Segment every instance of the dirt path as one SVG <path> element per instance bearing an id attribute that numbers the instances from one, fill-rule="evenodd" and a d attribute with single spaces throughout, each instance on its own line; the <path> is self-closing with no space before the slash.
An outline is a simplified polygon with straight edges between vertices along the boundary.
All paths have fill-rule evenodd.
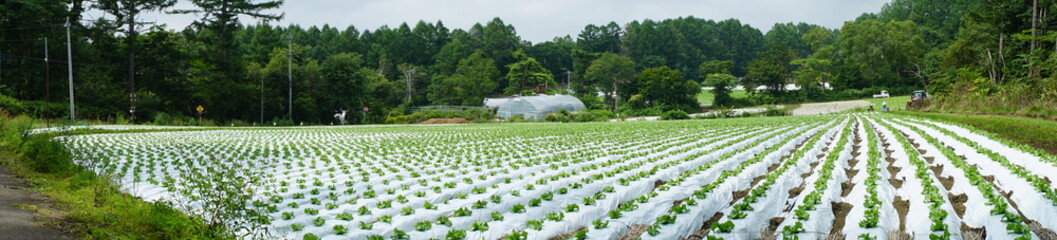
<path id="1" fill-rule="evenodd" d="M 25 189 L 31 187 L 19 179 L 7 169 L 0 168 L 0 240 L 5 239 L 68 239 L 61 231 L 43 226 L 45 222 L 56 222 L 48 217 L 39 216 L 36 212 L 23 209 L 24 208 L 35 208 L 42 205 L 47 205 L 44 197 Z"/>
<path id="2" fill-rule="evenodd" d="M 801 104 L 798 108 L 792 110 L 792 115 L 811 115 L 824 114 L 844 111 L 856 108 L 869 106 L 870 102 L 863 100 L 854 100 L 852 101 L 840 101 L 834 102 L 812 103 Z"/>

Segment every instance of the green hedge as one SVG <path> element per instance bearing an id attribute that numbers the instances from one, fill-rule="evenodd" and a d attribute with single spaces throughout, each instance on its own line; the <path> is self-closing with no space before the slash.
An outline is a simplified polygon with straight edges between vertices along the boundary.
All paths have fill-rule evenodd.
<path id="1" fill-rule="evenodd" d="M 460 111 L 451 111 L 429 110 L 418 111 L 411 114 L 393 116 L 386 118 L 385 123 L 390 124 L 400 124 L 417 123 L 436 118 L 463 118 L 469 121 L 485 121 L 494 119 L 495 115 L 490 109 L 467 109 Z"/>

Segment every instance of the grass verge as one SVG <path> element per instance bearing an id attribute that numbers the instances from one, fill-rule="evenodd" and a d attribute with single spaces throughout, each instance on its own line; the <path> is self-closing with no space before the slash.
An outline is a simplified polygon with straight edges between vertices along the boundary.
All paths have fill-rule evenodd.
<path id="1" fill-rule="evenodd" d="M 711 89 L 703 89 L 696 97 L 699 103 L 703 105 L 711 105 L 713 102 L 715 97 Z M 748 98 L 748 94 L 747 91 L 739 89 L 731 90 L 731 98 Z"/>
<path id="2" fill-rule="evenodd" d="M 223 229 L 207 226 L 200 218 L 187 215 L 164 202 L 148 202 L 124 193 L 106 177 L 98 175 L 73 163 L 69 151 L 61 144 L 50 139 L 61 134 L 26 135 L 22 133 L 33 127 L 34 120 L 24 117 L 12 118 L 0 117 L 0 165 L 22 177 L 33 186 L 33 190 L 47 196 L 64 215 L 63 221 L 70 224 L 59 224 L 59 228 L 73 237 L 85 239 L 232 239 L 231 235 Z M 69 134 L 86 134 L 90 131 L 78 131 Z"/>
<path id="3" fill-rule="evenodd" d="M 875 109 L 881 110 L 880 109 L 884 103 L 887 103 L 889 107 L 892 111 L 900 110 L 904 110 L 906 107 L 906 102 L 910 99 L 909 95 L 901 95 L 899 96 L 894 96 L 887 98 L 865 98 L 861 99 L 869 102 L 875 105 Z"/>
<path id="4" fill-rule="evenodd" d="M 989 115 L 978 115 L 935 113 L 902 111 L 898 111 L 897 114 L 921 117 L 937 120 L 952 122 L 970 126 L 993 134 L 1017 143 L 1043 150 L 1051 154 L 1057 155 L 1057 121 L 1053 121 L 1033 118 Z"/>

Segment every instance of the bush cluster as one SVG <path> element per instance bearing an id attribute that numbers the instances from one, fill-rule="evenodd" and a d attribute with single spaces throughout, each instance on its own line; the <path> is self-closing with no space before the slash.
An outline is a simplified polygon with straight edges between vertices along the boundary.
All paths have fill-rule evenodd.
<path id="1" fill-rule="evenodd" d="M 386 118 L 385 123 L 390 124 L 400 124 L 417 123 L 436 118 L 463 118 L 472 121 L 488 121 L 494 119 L 495 115 L 491 110 L 483 109 L 467 109 L 460 111 L 425 110 L 421 111 L 417 111 L 411 114 L 391 116 Z"/>
<path id="2" fill-rule="evenodd" d="M 672 120 L 687 119 L 691 118 L 687 112 L 680 110 L 671 110 L 666 112 L 665 112 L 659 117 L 663 120 Z"/>
<path id="3" fill-rule="evenodd" d="M 557 112 L 548 114 L 544 118 L 545 121 L 552 122 L 589 122 L 604 121 L 616 117 L 613 112 L 606 110 L 595 110 L 571 112 L 565 110 L 561 110 Z"/>

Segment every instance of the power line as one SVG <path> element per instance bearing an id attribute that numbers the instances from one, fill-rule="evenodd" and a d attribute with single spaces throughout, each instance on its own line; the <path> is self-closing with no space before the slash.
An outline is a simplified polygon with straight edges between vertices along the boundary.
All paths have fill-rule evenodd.
<path id="1" fill-rule="evenodd" d="M 0 31 L 17 30 L 23 30 L 34 29 L 47 28 L 57 26 L 61 26 L 65 24 L 45 24 L 43 25 L 36 25 L 26 26 L 7 28 L 0 28 Z"/>
<path id="2" fill-rule="evenodd" d="M 0 42 L 21 42 L 34 41 L 38 41 L 42 39 L 43 38 L 33 38 L 29 39 L 14 39 L 4 40 L 0 40 Z"/>

